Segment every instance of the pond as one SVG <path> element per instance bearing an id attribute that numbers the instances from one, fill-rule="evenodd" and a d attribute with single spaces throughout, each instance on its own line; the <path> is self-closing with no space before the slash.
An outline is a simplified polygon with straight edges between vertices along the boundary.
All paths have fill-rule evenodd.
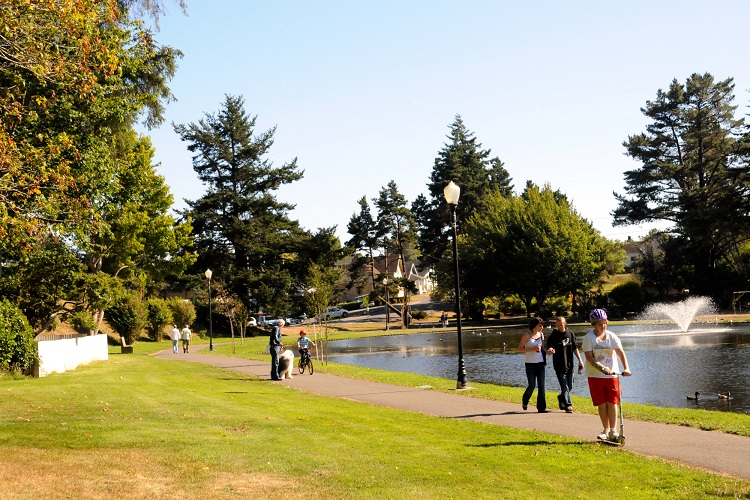
<path id="1" fill-rule="evenodd" d="M 750 325 L 694 325 L 685 333 L 670 325 L 610 325 L 610 330 L 620 336 L 634 376 L 623 379 L 623 401 L 665 407 L 702 409 L 750 413 L 750 393 L 747 382 L 750 378 Z M 456 330 L 441 330 L 434 333 L 403 335 L 336 341 L 329 343 L 330 360 L 334 362 L 401 372 L 415 373 L 456 380 L 458 366 Z M 516 349 L 525 328 L 464 330 L 462 334 L 465 366 L 470 381 L 525 387 L 524 357 Z M 553 399 L 560 390 L 550 362 L 547 367 L 546 387 Z M 574 378 L 573 395 L 589 397 L 585 374 Z M 579 346 L 589 329 L 571 328 L 576 334 Z M 687 395 L 692 395 L 697 391 L 702 394 L 697 401 L 687 400 Z M 719 399 L 717 393 L 731 393 L 732 400 Z M 545 328 L 546 336 L 552 331 Z"/>

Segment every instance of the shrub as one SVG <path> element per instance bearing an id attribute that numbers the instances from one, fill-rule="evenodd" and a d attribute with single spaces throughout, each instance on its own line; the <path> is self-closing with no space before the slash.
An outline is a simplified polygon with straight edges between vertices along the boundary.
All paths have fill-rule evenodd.
<path id="1" fill-rule="evenodd" d="M 116 299 L 112 305 L 107 309 L 105 313 L 112 328 L 123 337 L 128 344 L 133 344 L 146 326 L 148 322 L 146 305 L 136 295 L 130 294 Z"/>
<path id="2" fill-rule="evenodd" d="M 420 310 L 413 310 L 411 314 L 413 319 L 417 320 L 421 320 L 426 319 L 427 315 L 428 314 L 424 311 Z"/>
<path id="3" fill-rule="evenodd" d="M 623 312 L 639 312 L 643 306 L 645 296 L 642 285 L 639 281 L 634 280 L 630 280 L 617 285 L 610 291 L 609 296 L 613 303 L 620 307 Z"/>
<path id="4" fill-rule="evenodd" d="M 96 321 L 91 313 L 82 309 L 75 312 L 71 315 L 71 323 L 77 332 L 81 333 L 89 333 L 95 330 L 97 327 Z"/>
<path id="5" fill-rule="evenodd" d="M 3 299 L 0 303 L 0 369 L 7 371 L 19 371 L 30 376 L 38 360 L 38 350 L 33 331 L 27 319 L 18 307 Z"/>
<path id="6" fill-rule="evenodd" d="M 147 301 L 148 315 L 148 319 L 149 323 L 148 327 L 149 337 L 156 341 L 160 341 L 160 333 L 162 332 L 165 325 L 171 325 L 173 322 L 173 313 L 166 300 L 156 298 L 152 298 Z"/>
<path id="7" fill-rule="evenodd" d="M 361 302 L 357 301 L 358 302 L 347 302 L 338 304 L 338 308 L 339 307 L 348 311 L 352 311 L 357 310 L 361 308 Z"/>
<path id="8" fill-rule="evenodd" d="M 173 315 L 173 320 L 178 326 L 181 329 L 187 325 L 192 325 L 196 317 L 196 313 L 195 308 L 192 302 L 184 300 L 175 297 L 170 299 L 168 303 Z"/>

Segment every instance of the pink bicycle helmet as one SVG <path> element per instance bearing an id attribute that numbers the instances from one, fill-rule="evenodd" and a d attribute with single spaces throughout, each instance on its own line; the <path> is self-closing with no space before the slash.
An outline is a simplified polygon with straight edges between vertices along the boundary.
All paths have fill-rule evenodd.
<path id="1" fill-rule="evenodd" d="M 597 322 L 608 319 L 606 311 L 603 309 L 595 309 L 590 312 L 589 318 L 591 322 Z"/>

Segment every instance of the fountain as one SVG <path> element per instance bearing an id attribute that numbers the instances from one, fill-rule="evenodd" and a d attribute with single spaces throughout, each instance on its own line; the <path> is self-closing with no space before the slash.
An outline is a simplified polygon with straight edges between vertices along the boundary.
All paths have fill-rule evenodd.
<path id="1" fill-rule="evenodd" d="M 682 332 L 687 332 L 693 320 L 696 316 L 714 313 L 716 311 L 716 307 L 711 298 L 703 296 L 695 296 L 676 303 L 659 303 L 650 305 L 646 309 L 638 318 L 642 320 L 648 320 L 653 321 L 665 318 L 669 318 L 679 327 Z"/>

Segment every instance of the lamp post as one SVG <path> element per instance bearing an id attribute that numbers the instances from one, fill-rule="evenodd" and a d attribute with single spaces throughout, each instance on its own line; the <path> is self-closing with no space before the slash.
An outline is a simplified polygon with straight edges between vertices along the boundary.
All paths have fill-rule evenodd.
<path id="1" fill-rule="evenodd" d="M 460 187 L 451 181 L 444 189 L 444 197 L 450 208 L 452 219 L 453 241 L 454 282 L 457 318 L 456 322 L 457 326 L 458 357 L 457 389 L 463 389 L 467 387 L 467 376 L 464 362 L 462 344 L 462 334 L 461 313 L 460 296 L 459 273 L 456 220 L 456 210 L 460 194 Z"/>
<path id="2" fill-rule="evenodd" d="M 209 338 L 210 336 L 209 350 L 213 352 L 213 347 L 212 324 L 212 317 L 211 294 L 211 284 L 212 272 L 209 268 L 204 274 L 208 280 L 208 287 L 209 309 Z"/>
<path id="3" fill-rule="evenodd" d="M 388 275 L 386 271 L 386 275 L 383 280 L 383 283 L 385 287 L 385 316 L 386 320 L 385 329 L 388 332 L 389 328 L 390 315 L 389 306 Z"/>

